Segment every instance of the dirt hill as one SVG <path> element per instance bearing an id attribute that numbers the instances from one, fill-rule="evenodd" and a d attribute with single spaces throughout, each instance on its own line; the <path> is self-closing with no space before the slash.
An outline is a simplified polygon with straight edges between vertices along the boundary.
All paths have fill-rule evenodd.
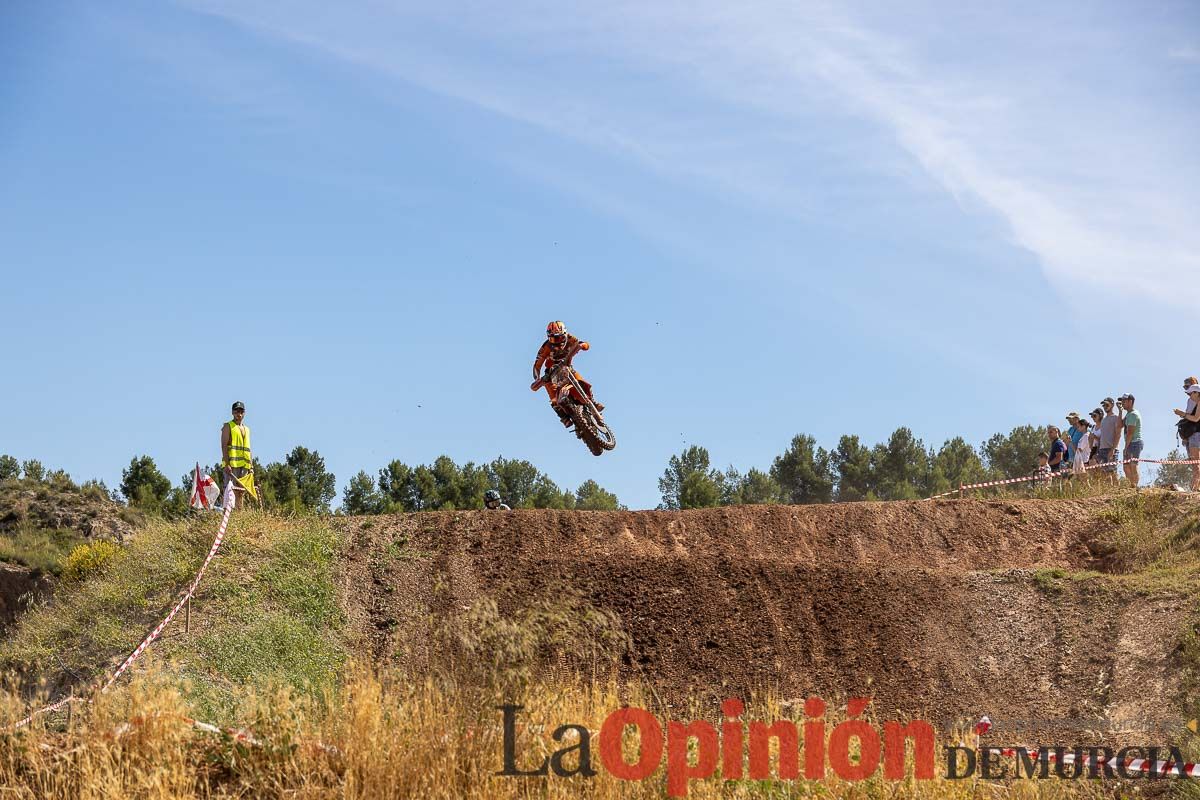
<path id="1" fill-rule="evenodd" d="M 1200 537 L 1200 499 L 1145 492 L 1117 499 L 856 503 L 816 506 L 753 506 L 677 512 L 454 512 L 351 519 L 340 581 L 349 616 L 363 646 L 376 661 L 398 660 L 419 671 L 428 663 L 431 627 L 489 596 L 509 613 L 567 589 L 616 614 L 633 642 L 621 670 L 625 676 L 649 681 L 668 703 L 683 703 L 688 696 L 721 697 L 769 689 L 788 697 L 873 696 L 877 714 L 921 714 L 939 722 L 956 719 L 1058 720 L 1029 724 L 1039 732 L 1094 730 L 1090 717 L 1124 722 L 1094 734 L 1090 741 L 1138 739 L 1159 720 L 1180 720 L 1188 707 L 1184 644 L 1197 633 L 1200 596 L 1193 571 L 1178 574 L 1168 566 L 1174 551 L 1195 559 Z M 1144 564 L 1129 563 L 1131 555 L 1144 554 Z"/>
<path id="2" fill-rule="evenodd" d="M 98 487 L 81 488 L 67 480 L 52 481 L 9 480 L 0 482 L 0 634 L 4 633 L 29 604 L 45 594 L 51 583 L 50 577 L 61 569 L 63 558 L 78 544 L 96 539 L 106 539 L 122 542 L 132 535 L 140 515 L 114 502 Z"/>

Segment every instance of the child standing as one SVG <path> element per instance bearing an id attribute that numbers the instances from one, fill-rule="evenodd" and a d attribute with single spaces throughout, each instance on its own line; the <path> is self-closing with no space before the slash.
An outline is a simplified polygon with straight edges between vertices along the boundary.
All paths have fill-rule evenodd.
<path id="1" fill-rule="evenodd" d="M 1035 473 L 1035 488 L 1044 488 L 1049 487 L 1051 481 L 1052 471 L 1049 462 L 1049 454 L 1043 451 L 1037 455 L 1038 463 Z"/>

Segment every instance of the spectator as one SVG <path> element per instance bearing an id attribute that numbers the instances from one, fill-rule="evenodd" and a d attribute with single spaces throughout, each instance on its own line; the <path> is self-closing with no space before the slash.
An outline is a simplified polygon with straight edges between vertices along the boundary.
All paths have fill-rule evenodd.
<path id="1" fill-rule="evenodd" d="M 1067 460 L 1069 464 L 1074 464 L 1076 454 L 1082 434 L 1078 426 L 1079 416 L 1078 412 L 1071 411 L 1066 418 L 1069 426 L 1067 434 L 1068 452 Z"/>
<path id="2" fill-rule="evenodd" d="M 1074 456 L 1074 474 L 1085 476 L 1088 462 L 1091 455 L 1091 437 L 1089 430 L 1091 426 L 1086 419 L 1079 418 L 1075 419 L 1075 429 L 1080 434 Z"/>
<path id="3" fill-rule="evenodd" d="M 1050 456 L 1044 450 L 1037 455 L 1038 464 L 1035 473 L 1035 488 L 1044 488 L 1050 485 L 1052 473 L 1049 463 Z"/>
<path id="4" fill-rule="evenodd" d="M 1090 440 L 1090 453 L 1089 464 L 1093 465 L 1097 465 L 1101 463 L 1099 456 L 1099 440 L 1100 426 L 1104 415 L 1101 409 L 1097 408 L 1088 414 L 1092 420 L 1091 430 L 1089 434 Z"/>
<path id="5" fill-rule="evenodd" d="M 1060 429 L 1056 426 L 1050 424 L 1047 428 L 1047 434 L 1051 443 L 1049 454 L 1048 462 L 1051 472 L 1056 473 L 1063 469 L 1068 462 L 1067 457 L 1068 448 L 1062 438 Z"/>
<path id="6" fill-rule="evenodd" d="M 1188 377 L 1184 382 L 1184 389 L 1189 398 L 1185 409 L 1174 409 L 1174 413 L 1181 418 L 1181 425 L 1184 421 L 1200 424 L 1200 381 L 1195 377 Z M 1184 445 L 1187 449 L 1188 459 L 1193 461 L 1200 460 L 1200 430 L 1196 430 L 1185 438 Z M 1190 487 L 1192 491 L 1200 491 L 1200 464 L 1192 464 L 1192 482 Z"/>
<path id="7" fill-rule="evenodd" d="M 1118 399 L 1124 412 L 1122 424 L 1125 440 L 1124 456 L 1127 462 L 1123 465 L 1126 478 L 1130 485 L 1136 488 L 1140 481 L 1138 459 L 1141 455 L 1143 449 L 1142 430 L 1142 420 L 1139 412 L 1134 409 L 1135 397 L 1131 394 L 1123 394 Z"/>
<path id="8" fill-rule="evenodd" d="M 1110 397 L 1106 397 L 1100 402 L 1105 414 L 1100 422 L 1099 443 L 1099 458 L 1101 463 L 1107 465 L 1101 468 L 1110 482 L 1115 484 L 1117 479 L 1116 464 L 1111 462 L 1116 462 L 1119 458 L 1119 451 L 1117 447 L 1121 431 L 1121 419 L 1115 412 L 1115 401 Z"/>

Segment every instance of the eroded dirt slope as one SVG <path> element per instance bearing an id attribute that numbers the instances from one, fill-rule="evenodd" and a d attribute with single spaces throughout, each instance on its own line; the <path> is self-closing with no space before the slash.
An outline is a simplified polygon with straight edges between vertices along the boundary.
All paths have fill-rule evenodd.
<path id="1" fill-rule="evenodd" d="M 1197 598 L 1185 588 L 1154 588 L 1103 573 L 1106 499 L 1073 501 L 963 501 L 743 507 L 677 512 L 454 512 L 351 519 L 342 579 L 344 600 L 365 652 L 375 660 L 397 660 L 419 671 L 427 660 L 430 627 L 488 596 L 509 612 L 568 587 L 619 616 L 634 645 L 622 672 L 652 683 L 668 703 L 769 689 L 786 696 L 874 696 L 878 708 L 945 719 L 983 714 L 1020 719 L 1169 716 L 1181 687 L 1173 653 L 1180 632 L 1197 610 Z M 1171 517 L 1200 514 L 1200 501 L 1171 498 Z"/>

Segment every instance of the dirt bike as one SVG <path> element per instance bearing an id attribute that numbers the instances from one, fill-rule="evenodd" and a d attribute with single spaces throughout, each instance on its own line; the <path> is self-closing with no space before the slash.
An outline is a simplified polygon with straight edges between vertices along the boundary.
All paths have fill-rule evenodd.
<path id="1" fill-rule="evenodd" d="M 616 445 L 615 436 L 576 377 L 573 368 L 564 363 L 552 368 L 542 377 L 541 382 L 549 385 L 556 399 L 556 404 L 570 419 L 573 424 L 575 435 L 583 441 L 593 455 L 600 456 L 604 451 L 614 449 Z"/>

